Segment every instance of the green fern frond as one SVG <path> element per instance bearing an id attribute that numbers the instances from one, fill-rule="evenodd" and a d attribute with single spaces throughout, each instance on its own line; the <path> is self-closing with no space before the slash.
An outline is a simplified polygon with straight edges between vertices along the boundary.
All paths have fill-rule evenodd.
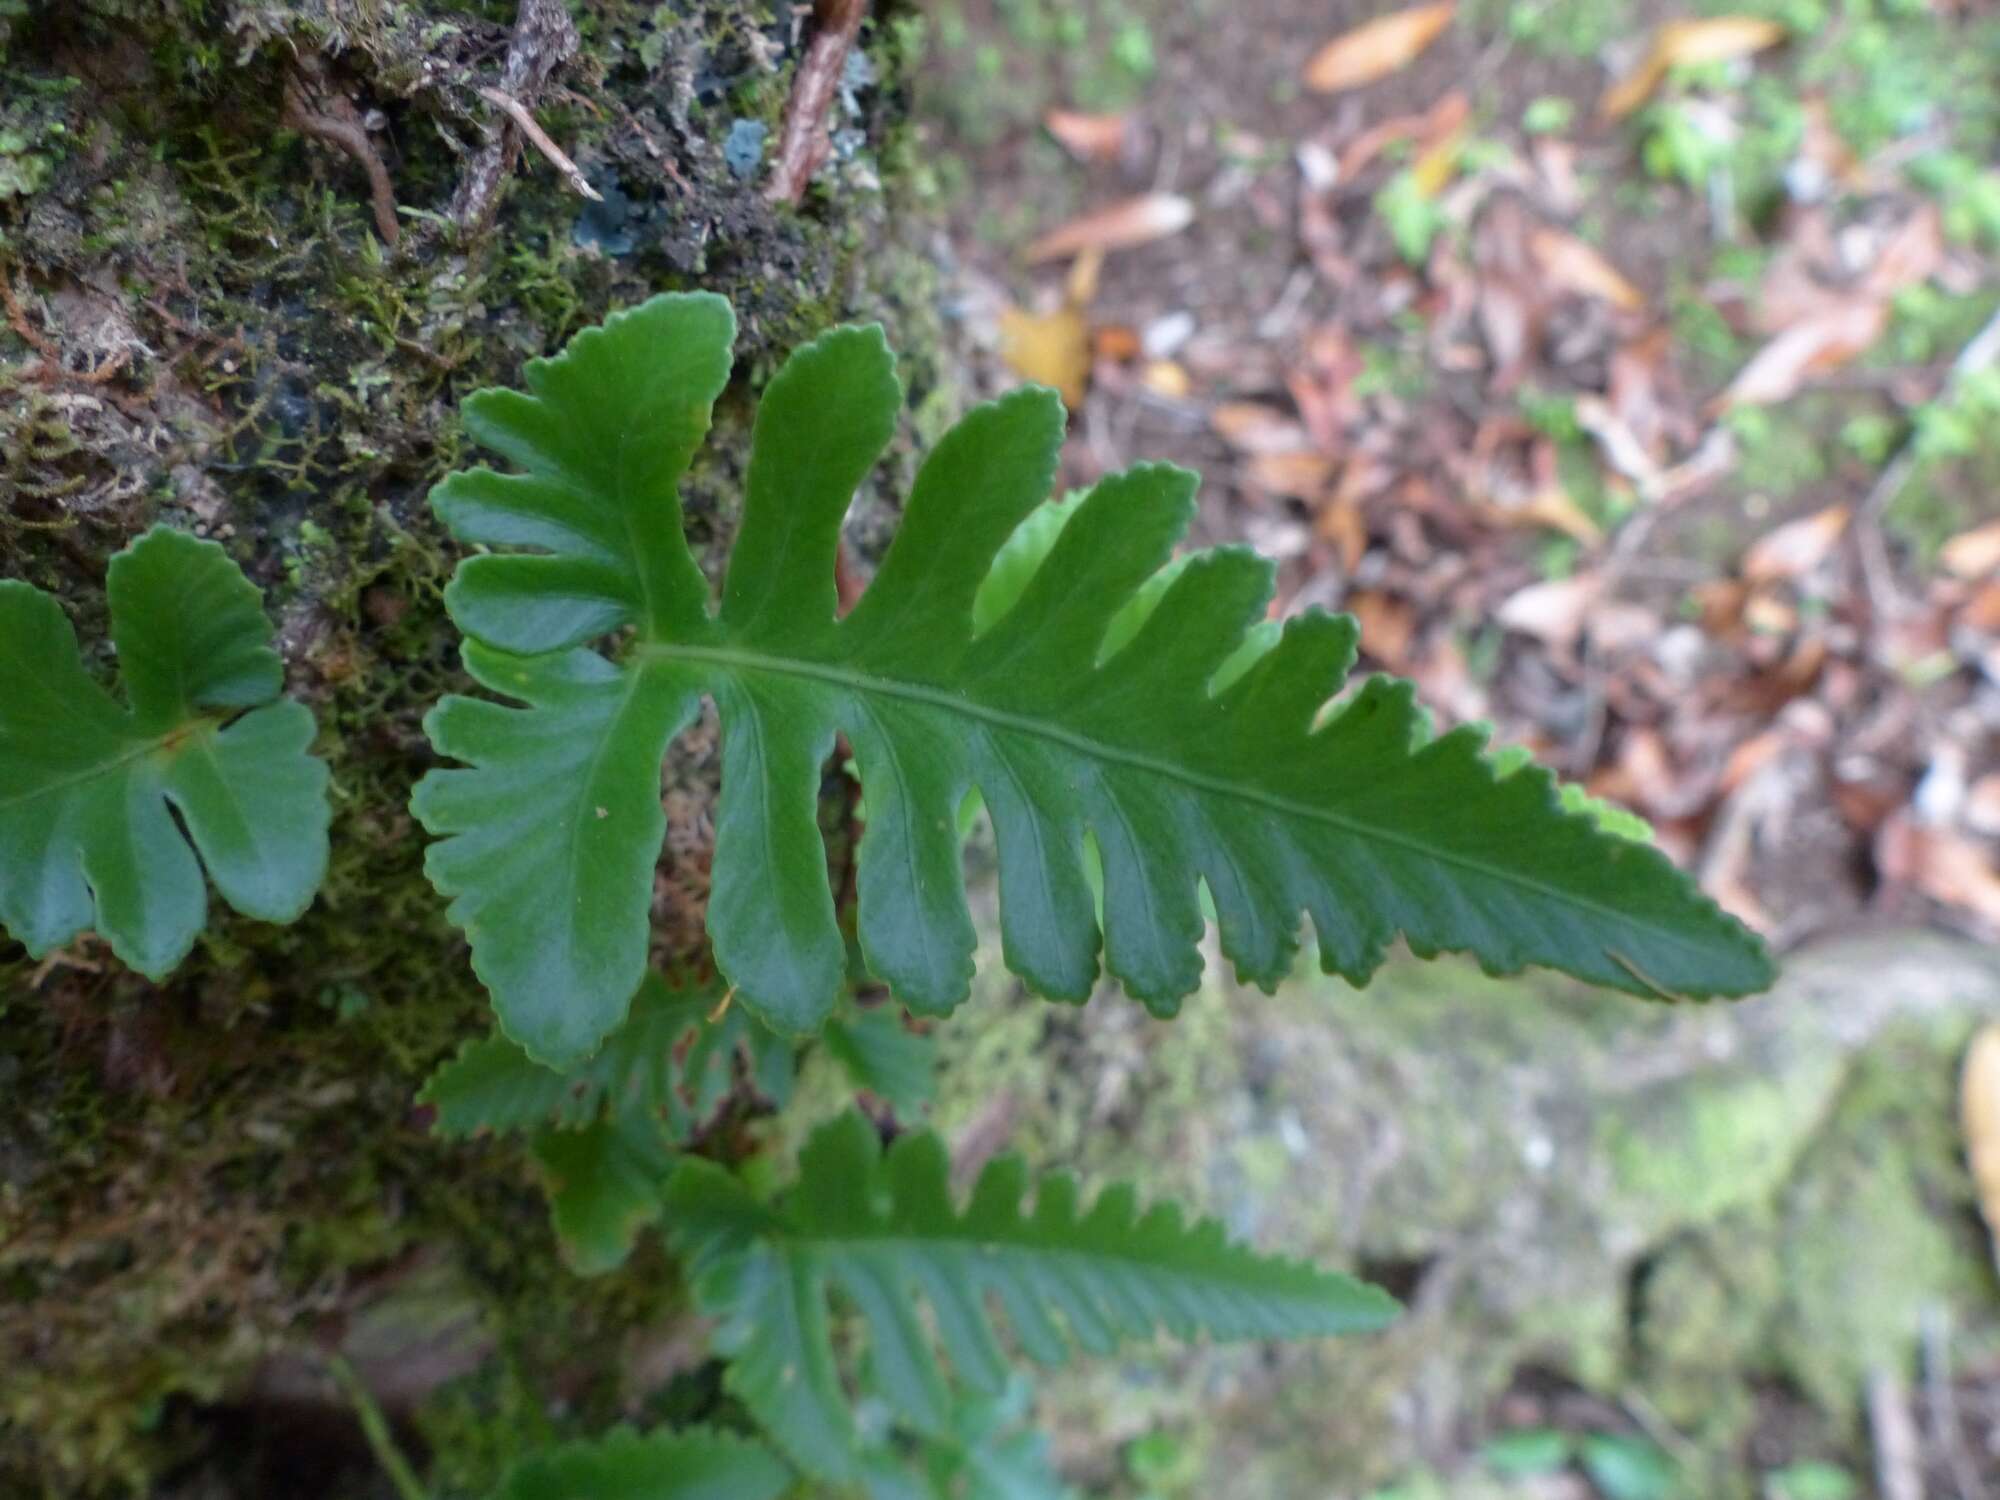
<path id="1" fill-rule="evenodd" d="M 107 591 L 125 701 L 117 701 L 85 670 L 71 626 L 54 598 L 22 582 L 0 580 L 0 922 L 36 958 L 92 927 L 124 963 L 153 980 L 163 978 L 188 954 L 207 917 L 203 870 L 229 905 L 255 919 L 288 923 L 303 914 L 326 872 L 329 816 L 327 767 L 307 752 L 316 729 L 309 709 L 281 696 L 283 673 L 258 591 L 217 544 L 155 526 L 110 560 Z"/>
<path id="2" fill-rule="evenodd" d="M 1180 1337 L 1267 1338 L 1337 1334 L 1381 1328 L 1395 1314 L 1394 1299 L 1352 1279 L 1233 1246 L 1213 1220 L 1186 1224 L 1172 1205 L 1141 1211 L 1130 1187 L 1109 1187 L 1085 1210 L 1072 1179 L 1055 1175 L 1037 1185 L 1032 1212 L 1022 1210 L 1029 1183 L 1018 1158 L 1002 1158 L 986 1168 L 962 1212 L 951 1203 L 945 1148 L 929 1133 L 904 1136 L 885 1155 L 866 1118 L 852 1111 L 818 1130 L 801 1154 L 798 1184 L 776 1205 L 759 1204 L 735 1178 L 708 1162 L 690 1158 L 678 1166 L 666 1192 L 665 1231 L 691 1264 L 697 1305 L 719 1320 L 717 1347 L 730 1356 L 729 1385 L 792 1458 L 813 1473 L 842 1481 L 858 1474 L 857 1434 L 835 1361 L 827 1299 L 836 1291 L 857 1309 L 868 1328 L 871 1379 L 900 1414 L 922 1431 L 946 1431 L 953 1405 L 917 1303 L 929 1303 L 939 1340 L 959 1376 L 981 1392 L 1000 1393 L 1008 1374 L 987 1304 L 997 1300 L 1020 1347 L 1040 1364 L 1065 1360 L 1072 1341 L 1097 1354 L 1163 1329 Z"/>
<path id="3" fill-rule="evenodd" d="M 793 1047 L 737 1006 L 716 1011 L 725 992 L 713 984 L 672 983 L 649 973 L 634 998 L 627 1018 L 590 1059 L 566 1071 L 543 1066 L 501 1033 L 470 1041 L 427 1080 L 417 1100 L 436 1109 L 435 1132 L 450 1138 L 552 1125 L 576 1130 L 604 1115 L 662 1120 L 674 1140 L 686 1141 L 708 1122 L 735 1084 L 737 1058 L 746 1058 L 754 1085 L 774 1105 L 783 1106 L 790 1093 Z"/>
<path id="4" fill-rule="evenodd" d="M 622 1427 L 596 1440 L 562 1444 L 517 1461 L 504 1478 L 494 1500 L 773 1500 L 791 1484 L 794 1475 L 762 1445 L 702 1428 L 641 1434 Z"/>
<path id="5" fill-rule="evenodd" d="M 482 391 L 465 403 L 471 434 L 521 471 L 457 473 L 433 492 L 436 511 L 464 543 L 537 550 L 468 558 L 446 595 L 476 681 L 523 706 L 448 697 L 426 721 L 438 750 L 466 765 L 426 776 L 411 806 L 436 841 L 426 859 L 510 1036 L 551 1064 L 585 1057 L 621 1017 L 645 964 L 654 865 L 665 831 L 656 788 L 665 748 L 709 696 L 723 724 L 723 775 L 707 921 L 717 965 L 762 1018 L 787 1033 L 815 1030 L 828 1016 L 848 967 L 816 822 L 818 778 L 839 734 L 852 746 L 869 809 L 858 865 L 859 941 L 866 964 L 911 1011 L 942 1014 L 967 995 L 974 945 L 955 813 L 976 787 L 998 839 L 1002 949 L 1008 965 L 1045 996 L 1082 999 L 1103 966 L 1159 1015 L 1198 983 L 1205 884 L 1227 956 L 1245 979 L 1269 986 L 1290 972 L 1306 915 L 1326 968 L 1363 982 L 1400 933 L 1420 955 L 1465 948 L 1496 972 L 1541 963 L 1634 994 L 1738 995 L 1768 983 L 1770 964 L 1757 938 L 1703 897 L 1657 850 L 1612 835 L 1563 807 L 1545 770 L 1496 774 L 1475 731 L 1431 737 L 1409 685 L 1374 678 L 1328 711 L 1355 658 L 1354 622 L 1313 612 L 1270 626 L 1271 567 L 1243 548 L 1171 557 L 1194 512 L 1194 475 L 1150 465 L 1102 480 L 1074 509 L 1011 606 L 977 629 L 978 600 L 1006 543 L 1047 496 L 1065 421 L 1054 393 L 1030 388 L 973 411 L 937 444 L 918 476 L 891 550 L 853 613 L 836 620 L 833 559 L 844 511 L 893 433 L 902 393 L 879 328 L 836 329 L 795 354 L 764 391 L 739 530 L 717 608 L 685 539 L 676 488 L 728 373 L 733 317 L 720 298 L 668 295 L 616 316 L 526 370 L 529 393 Z M 1085 870 L 1088 841 L 1103 860 L 1102 935 Z M 584 643 L 629 630 L 616 662 Z"/>

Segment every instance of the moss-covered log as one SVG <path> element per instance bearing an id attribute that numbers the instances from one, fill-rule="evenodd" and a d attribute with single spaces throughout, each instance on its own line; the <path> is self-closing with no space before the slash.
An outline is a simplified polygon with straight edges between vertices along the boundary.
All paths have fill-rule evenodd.
<path id="1" fill-rule="evenodd" d="M 742 328 L 737 382 L 688 495 L 695 537 L 726 539 L 753 391 L 783 351 L 833 320 L 884 318 L 917 402 L 953 406 L 929 267 L 916 249 L 900 109 L 908 20 L 878 7 L 834 92 L 829 156 L 799 208 L 768 202 L 765 181 L 811 18 L 763 0 L 521 0 L 0 0 L 0 572 L 55 592 L 101 667 L 107 556 L 157 520 L 221 540 L 265 591 L 293 692 L 314 707 L 335 780 L 334 866 L 318 903 L 296 927 L 274 928 L 213 911 L 196 954 L 160 987 L 131 976 L 88 940 L 37 965 L 0 940 L 0 1493 L 86 1494 L 184 1483 L 205 1493 L 337 1493 L 339 1462 L 282 1475 L 339 1405 L 322 1355 L 340 1351 L 438 1459 L 442 1493 L 476 1489 L 502 1456 L 547 1428 L 552 1400 L 583 1423 L 708 1398 L 675 1338 L 673 1278 L 646 1254 L 622 1275 L 585 1283 L 558 1271 L 542 1208 L 519 1149 L 434 1143 L 411 1097 L 433 1063 L 486 1021 L 484 999 L 420 869 L 422 841 L 404 806 L 429 757 L 420 714 L 460 677 L 439 593 L 456 558 L 424 504 L 429 485 L 463 457 L 457 403 L 616 307 L 662 289 L 702 287 L 731 297 Z M 657 903 L 663 953 L 698 945 L 713 735 L 678 748 L 664 791 L 672 828 Z M 495 90 L 531 114 L 594 195 L 522 139 Z"/>

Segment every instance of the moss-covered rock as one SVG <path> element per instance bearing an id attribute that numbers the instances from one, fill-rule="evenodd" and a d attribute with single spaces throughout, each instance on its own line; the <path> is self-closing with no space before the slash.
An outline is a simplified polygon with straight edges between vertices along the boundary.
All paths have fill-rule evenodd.
<path id="1" fill-rule="evenodd" d="M 1909 1366 L 1926 1310 L 1949 1310 L 1961 1358 L 1974 1359 L 2000 1334 L 1989 1253 L 1956 1143 L 1956 1060 L 1970 1027 L 2000 1011 L 2000 965 L 1992 955 L 1921 937 L 1886 935 L 1795 957 L 1773 994 L 1729 1007 L 1651 1007 L 1544 978 L 1495 982 L 1456 964 L 1394 966 L 1364 992 L 1305 974 L 1271 998 L 1216 980 L 1168 1026 L 1113 997 L 1076 1011 L 1013 996 L 1005 980 L 941 1027 L 947 1078 L 937 1111 L 943 1127 L 1103 1181 L 1126 1177 L 1216 1215 L 1262 1245 L 1358 1268 L 1404 1295 L 1409 1314 L 1381 1339 L 1280 1349 L 1144 1354 L 1063 1374 L 1041 1406 L 1075 1472 L 1123 1496 L 1126 1444 L 1162 1432 L 1197 1460 L 1189 1495 L 1360 1493 L 1395 1476 L 1460 1463 L 1501 1393 L 1524 1372 L 1643 1410 L 1679 1430 L 1687 1493 L 1720 1498 L 1761 1493 L 1744 1445 L 1769 1389 L 1790 1391 L 1829 1445 L 1859 1449 L 1861 1389 L 1871 1371 Z"/>

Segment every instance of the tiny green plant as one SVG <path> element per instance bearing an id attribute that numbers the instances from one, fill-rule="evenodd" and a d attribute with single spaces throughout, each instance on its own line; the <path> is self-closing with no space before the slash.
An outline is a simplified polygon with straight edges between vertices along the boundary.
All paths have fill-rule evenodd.
<path id="1" fill-rule="evenodd" d="M 524 1130 L 571 1266 L 590 1273 L 622 1263 L 653 1224 L 682 1263 L 739 1413 L 767 1447 L 696 1430 L 612 1437 L 531 1456 L 502 1494 L 764 1495 L 800 1476 L 812 1492 L 897 1500 L 1064 1495 L 1022 1413 L 1007 1346 L 1044 1365 L 1156 1333 L 1248 1339 L 1367 1332 L 1394 1316 L 1393 1299 L 1346 1276 L 1233 1246 L 1218 1227 L 1112 1185 L 1090 1202 L 1061 1174 L 1033 1183 L 1017 1158 L 991 1162 L 961 1204 L 939 1139 L 883 1122 L 914 1117 L 929 1091 L 930 1049 L 899 1017 L 944 1015 L 967 997 L 975 945 L 961 868 L 969 812 L 983 808 L 997 845 L 1003 961 L 1042 996 L 1082 1002 L 1105 971 L 1161 1018 L 1197 985 L 1206 922 L 1241 978 L 1270 987 L 1292 970 L 1307 916 L 1325 969 L 1364 983 L 1399 936 L 1421 955 L 1467 949 L 1495 972 L 1537 963 L 1655 999 L 1744 994 L 1769 982 L 1763 946 L 1673 869 L 1640 821 L 1588 798 L 1474 728 L 1436 735 L 1403 682 L 1346 682 L 1357 644 L 1352 620 L 1318 613 L 1267 620 L 1272 570 L 1242 548 L 1174 555 L 1193 510 L 1194 475 L 1149 464 L 1050 502 L 1065 413 L 1052 393 L 1030 388 L 976 409 L 942 439 L 919 471 L 895 541 L 851 614 L 836 611 L 835 553 L 846 508 L 893 435 L 902 393 L 879 328 L 839 328 L 794 354 L 767 386 L 756 419 L 742 519 L 718 600 L 687 545 L 678 490 L 732 367 L 733 314 L 717 297 L 669 294 L 618 315 L 526 369 L 527 392 L 481 391 L 465 403 L 471 434 L 512 466 L 455 473 L 432 496 L 447 528 L 474 548 L 445 595 L 472 679 L 501 699 L 447 697 L 426 721 L 445 766 L 418 784 L 411 806 L 433 836 L 426 865 L 493 996 L 498 1027 L 443 1067 L 423 1092 L 442 1134 Z M 717 705 L 724 740 L 708 931 L 714 979 L 646 976 L 662 757 L 706 697 Z M 810 1135 L 789 1188 L 734 1160 L 717 1124 L 745 1095 L 782 1110 L 808 1037 L 891 1115 L 839 1114 Z M 851 905 L 836 901 L 816 815 L 823 770 L 845 739 L 865 823 Z M 864 971 L 888 1002 L 862 1006 L 853 980 Z"/>
<path id="2" fill-rule="evenodd" d="M 57 600 L 25 583 L 0 580 L 0 923 L 37 958 L 93 928 L 125 964 L 157 980 L 185 959 L 206 919 L 203 867 L 227 903 L 246 915 L 274 922 L 294 921 L 310 903 L 328 864 L 328 771 L 308 750 L 316 728 L 307 708 L 280 695 L 284 677 L 257 591 L 217 544 L 155 526 L 110 561 L 107 590 L 125 701 L 114 699 L 85 669 L 73 631 Z"/>

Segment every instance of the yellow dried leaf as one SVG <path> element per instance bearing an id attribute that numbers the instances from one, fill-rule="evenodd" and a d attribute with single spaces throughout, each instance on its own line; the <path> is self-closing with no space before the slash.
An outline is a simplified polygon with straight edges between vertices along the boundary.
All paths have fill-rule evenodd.
<path id="1" fill-rule="evenodd" d="M 1194 218 L 1194 204 L 1186 197 L 1168 193 L 1148 193 L 1129 198 L 1103 209 L 1069 221 L 1033 242 L 1025 252 L 1026 261 L 1034 263 L 1071 256 L 1089 249 L 1105 251 L 1129 248 L 1156 240 L 1183 230 Z"/>
<path id="2" fill-rule="evenodd" d="M 1596 521 L 1583 511 L 1560 485 L 1547 485 L 1535 492 L 1523 506 L 1502 513 L 1509 519 L 1518 523 L 1542 526 L 1561 531 L 1586 545 L 1602 540 L 1602 530 Z"/>
<path id="3" fill-rule="evenodd" d="M 2000 1023 L 1989 1023 L 1977 1033 L 1968 1047 L 1961 1075 L 1961 1124 L 1968 1163 L 1975 1181 L 1980 1208 L 1990 1232 L 2000 1236 Z"/>
<path id="4" fill-rule="evenodd" d="M 1158 360 L 1147 363 L 1140 373 L 1142 383 L 1156 394 L 1174 400 L 1185 400 L 1192 392 L 1192 381 L 1185 368 L 1173 360 Z"/>
<path id="5" fill-rule="evenodd" d="M 1455 3 L 1428 4 L 1382 16 L 1345 33 L 1324 45 L 1308 62 L 1303 78 L 1309 87 L 1320 92 L 1334 92 L 1372 83 L 1407 66 L 1440 35 L 1455 14 Z"/>
<path id="6" fill-rule="evenodd" d="M 1599 251 L 1572 234 L 1544 226 L 1531 232 L 1530 250 L 1546 276 L 1560 288 L 1582 296 L 1598 298 L 1624 311 L 1638 311 L 1644 307 L 1644 296 Z"/>
<path id="7" fill-rule="evenodd" d="M 1411 181 L 1413 186 L 1424 198 L 1436 198 L 1449 183 L 1457 168 L 1468 137 L 1467 129 L 1461 126 L 1425 150 L 1411 166 Z"/>
<path id="8" fill-rule="evenodd" d="M 1607 90 L 1600 101 L 1599 112 L 1607 118 L 1621 118 L 1646 102 L 1672 67 L 1727 60 L 1751 54 L 1784 40 L 1785 29 L 1773 21 L 1747 16 L 1725 16 L 1694 20 L 1679 20 L 1663 24 L 1656 32 L 1646 53 L 1631 71 Z"/>
<path id="9" fill-rule="evenodd" d="M 1001 359 L 1016 373 L 1026 379 L 1054 387 L 1073 411 L 1082 404 L 1091 363 L 1088 325 L 1080 309 L 1070 304 L 1047 314 L 1035 314 L 1012 308 L 1002 310 L 999 321 Z"/>

